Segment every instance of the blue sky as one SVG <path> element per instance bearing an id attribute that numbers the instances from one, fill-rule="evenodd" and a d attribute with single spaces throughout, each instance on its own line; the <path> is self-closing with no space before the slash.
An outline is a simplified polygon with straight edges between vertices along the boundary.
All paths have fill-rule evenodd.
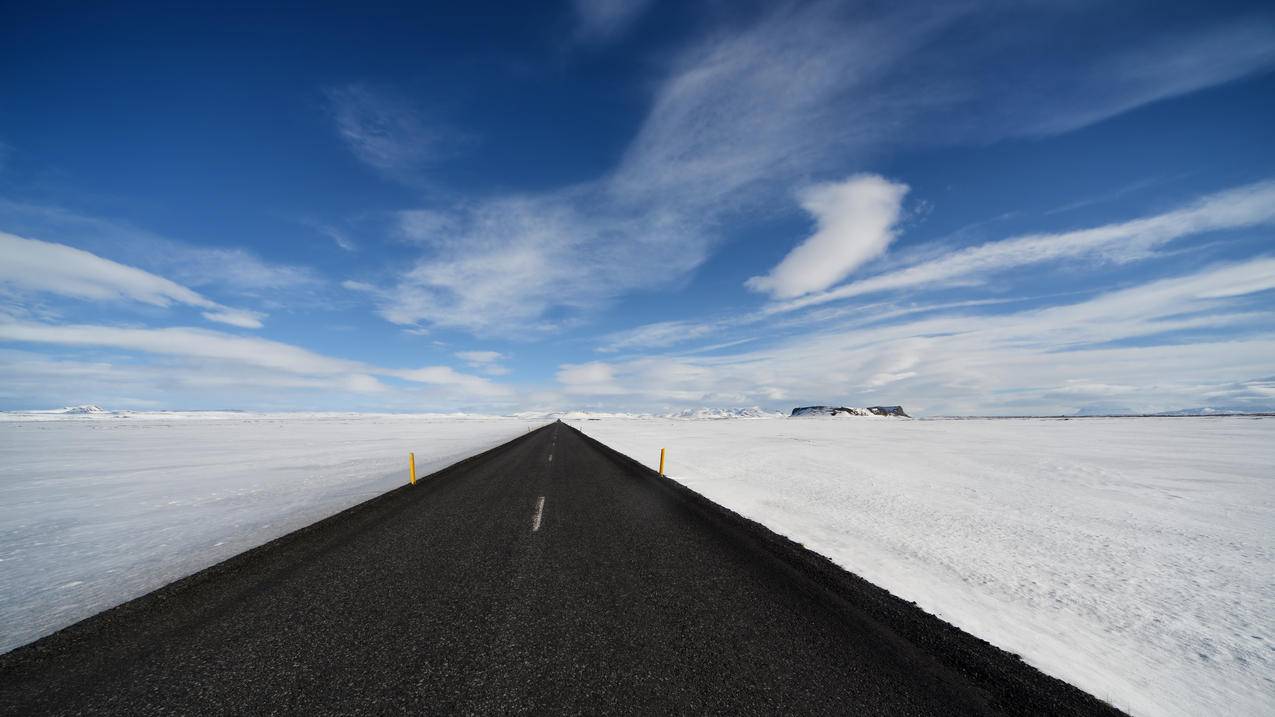
<path id="1" fill-rule="evenodd" d="M 110 408 L 322 410 L 669 410 L 689 406 L 902 405 L 919 414 L 1050 414 L 1092 410 L 1155 411 L 1204 406 L 1271 410 L 1275 400 L 1275 15 L 1265 3 L 765 3 L 610 1 L 545 3 L 512 11 L 505 3 L 296 10 L 13 7 L 0 35 L 0 409 L 96 402 Z"/>

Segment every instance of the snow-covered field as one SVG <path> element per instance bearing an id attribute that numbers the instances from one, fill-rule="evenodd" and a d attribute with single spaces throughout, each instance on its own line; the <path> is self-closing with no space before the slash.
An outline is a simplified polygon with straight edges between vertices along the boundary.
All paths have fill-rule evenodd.
<path id="1" fill-rule="evenodd" d="M 408 451 L 415 451 L 419 476 L 509 440 L 546 421 L 442 416 L 323 414 L 161 413 L 62 415 L 52 413 L 0 414 L 0 653 L 405 483 Z"/>
<path id="2" fill-rule="evenodd" d="M 912 421 L 886 418 L 843 418 L 676 421 L 667 419 L 570 421 L 586 433 L 654 468 L 661 447 L 668 447 L 668 473 L 704 495 L 797 541 L 884 588 L 1135 715 L 1275 715 L 1275 418 L 1227 418 L 1117 418 Z"/>
<path id="3" fill-rule="evenodd" d="M 728 414 L 700 411 L 674 418 L 565 415 L 572 425 L 653 467 L 667 446 L 670 474 L 699 492 L 826 555 L 850 570 L 1136 715 L 1275 714 L 1275 422 L 1273 418 L 1121 418 L 910 421 L 890 418 L 715 418 Z M 544 415 L 511 418 L 338 414 L 119 413 L 41 414 L 0 414 L 0 650 L 9 649 L 404 483 L 406 451 L 415 450 L 422 475 L 545 423 Z"/>

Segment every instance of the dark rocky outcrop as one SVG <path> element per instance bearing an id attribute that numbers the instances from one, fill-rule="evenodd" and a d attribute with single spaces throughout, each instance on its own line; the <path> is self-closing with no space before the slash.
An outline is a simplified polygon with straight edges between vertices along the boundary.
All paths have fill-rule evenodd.
<path id="1" fill-rule="evenodd" d="M 909 417 L 901 406 L 875 406 L 863 408 L 822 406 L 808 406 L 794 408 L 789 417 L 816 416 L 836 416 L 840 415 L 857 416 L 866 416 L 870 415 L 883 416 Z"/>

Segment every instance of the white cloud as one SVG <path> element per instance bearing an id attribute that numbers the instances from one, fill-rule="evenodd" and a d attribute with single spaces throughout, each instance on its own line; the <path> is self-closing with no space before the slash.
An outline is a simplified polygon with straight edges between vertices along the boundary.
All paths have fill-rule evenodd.
<path id="1" fill-rule="evenodd" d="M 502 360 L 506 358 L 502 353 L 494 351 L 463 351 L 454 353 L 457 357 L 471 364 L 487 364 Z"/>
<path id="2" fill-rule="evenodd" d="M 1275 340 L 1270 305 L 1258 293 L 1275 291 L 1275 258 L 1260 258 L 1145 283 L 1071 304 L 992 315 L 949 313 L 875 326 L 838 326 L 793 337 L 768 348 L 713 356 L 653 356 L 618 362 L 566 366 L 558 375 L 565 392 L 578 396 L 627 396 L 629 401 L 702 403 L 714 397 L 738 397 L 734 402 L 772 404 L 775 400 L 862 403 L 902 403 L 930 413 L 1052 413 L 1073 411 L 1121 387 L 1121 402 L 1137 410 L 1167 410 L 1204 405 L 1223 397 L 1228 404 L 1270 408 L 1260 377 L 1272 375 Z M 1198 333 L 1225 330 L 1231 339 L 1214 339 Z"/>
<path id="3" fill-rule="evenodd" d="M 596 350 L 602 353 L 613 353 L 621 350 L 662 348 L 711 334 L 719 330 L 722 326 L 711 322 L 665 321 L 642 325 L 626 330 L 608 334 L 602 338 L 602 343 Z"/>
<path id="4" fill-rule="evenodd" d="M 869 119 L 828 101 L 903 52 L 891 38 L 889 52 L 877 40 L 897 34 L 915 40 L 920 24 L 903 17 L 828 27 L 837 10 L 826 3 L 811 8 L 776 12 L 744 31 L 719 34 L 687 53 L 658 91 L 653 106 L 619 166 L 606 176 L 558 192 L 507 196 L 463 204 L 450 210 L 402 213 L 398 231 L 428 248 L 421 260 L 378 293 L 379 313 L 393 323 L 462 329 L 478 335 L 543 332 L 570 325 L 626 293 L 679 286 L 721 239 L 722 218 L 739 209 L 740 190 L 762 180 L 781 183 L 797 171 L 807 171 L 840 135 L 859 138 L 857 127 L 876 127 Z"/>
<path id="5" fill-rule="evenodd" d="M 907 185 L 890 181 L 878 175 L 860 174 L 840 182 L 817 185 L 804 190 L 800 196 L 801 205 L 817 220 L 816 231 L 788 254 L 768 275 L 750 278 L 746 283 L 749 289 L 769 293 L 773 298 L 786 299 L 826 289 L 865 263 L 883 254 L 895 237 L 895 226 L 899 219 L 903 197 L 908 191 Z"/>
<path id="6" fill-rule="evenodd" d="M 159 273 L 190 287 L 215 287 L 220 291 L 278 302 L 281 298 L 303 296 L 306 304 L 313 305 L 313 292 L 323 285 L 323 280 L 309 267 L 271 263 L 242 248 L 196 246 L 172 240 L 132 226 L 127 223 L 82 215 L 59 207 L 20 203 L 0 199 L 0 223 L 12 227 L 25 227 L 27 235 L 74 236 L 82 251 L 108 251 L 126 265 L 147 267 L 152 273 Z"/>
<path id="7" fill-rule="evenodd" d="M 205 309 L 203 316 L 208 320 L 248 328 L 261 328 L 261 313 L 225 307 L 180 284 L 148 272 L 112 261 L 83 250 L 61 244 L 25 238 L 0 231 L 0 281 L 21 289 L 95 301 L 135 301 L 153 306 L 168 307 L 175 303 Z"/>
<path id="8" fill-rule="evenodd" d="M 357 400 L 359 395 L 385 400 L 388 387 L 368 375 L 311 376 L 268 370 L 239 364 L 201 360 L 166 360 L 148 363 L 114 362 L 114 356 L 107 360 L 84 361 L 25 351 L 0 350 L 0 371 L 6 378 L 0 393 L 0 399 L 15 407 L 38 408 L 82 403 L 87 399 L 112 409 L 165 407 L 190 408 L 200 405 L 219 408 L 232 406 L 255 407 L 272 404 L 283 407 L 295 407 L 298 391 L 330 398 L 343 391 L 342 400 Z"/>
<path id="9" fill-rule="evenodd" d="M 483 372 L 489 375 L 505 375 L 509 373 L 508 369 L 500 365 L 501 361 L 507 360 L 509 357 L 499 352 L 493 351 L 483 351 L 464 351 L 456 352 L 455 356 L 466 362 L 469 367 Z"/>
<path id="10" fill-rule="evenodd" d="M 829 6 L 816 11 L 786 12 L 789 22 L 777 28 L 765 23 L 733 39 L 713 40 L 690 52 L 658 92 L 653 106 L 620 166 L 605 177 L 557 192 L 505 196 L 461 205 L 449 211 L 423 210 L 400 215 L 399 233 L 427 246 L 426 255 L 378 294 L 381 315 L 391 322 L 456 328 L 480 335 L 496 333 L 538 333 L 569 325 L 627 292 L 676 286 L 706 259 L 711 246 L 721 240 L 719 221 L 735 208 L 729 196 L 762 177 L 785 179 L 778 165 L 804 169 L 828 134 L 807 141 L 809 114 L 818 114 L 826 129 L 849 121 L 842 108 L 825 106 L 829 95 L 840 90 L 847 75 L 857 77 L 882 54 L 853 40 L 872 41 L 885 26 L 870 23 L 851 39 L 829 31 L 821 20 Z M 824 41 L 814 49 L 804 44 L 815 34 Z M 802 137 L 801 152 L 785 139 Z M 836 60 L 814 57 L 827 50 Z"/>
<path id="11" fill-rule="evenodd" d="M 1183 29 L 1148 38 L 1113 52 L 1111 57 L 1077 66 L 1071 80 L 1053 88 L 1066 103 L 1062 111 L 1040 117 L 1031 129 L 1033 134 L 1056 134 L 1094 123 L 1155 101 L 1188 93 L 1235 80 L 1275 64 L 1275 28 L 1269 16 L 1254 16 L 1192 23 Z"/>
<path id="12" fill-rule="evenodd" d="M 163 263 L 171 273 L 192 286 L 215 286 L 222 290 L 248 296 L 268 296 L 282 291 L 312 289 L 323 283 L 310 268 L 269 263 L 242 249 L 198 247 L 169 243 L 169 247 L 158 256 L 152 255 L 155 261 Z"/>
<path id="13" fill-rule="evenodd" d="M 1008 271 L 1051 260 L 1097 258 L 1117 264 L 1148 256 L 1170 241 L 1202 232 L 1264 226 L 1275 224 L 1275 182 L 1260 182 L 1201 197 L 1177 209 L 1140 219 L 1056 234 L 1027 235 L 944 253 L 942 247 L 921 247 L 916 253 L 930 258 L 907 265 L 895 270 L 791 301 L 773 303 L 758 311 L 741 313 L 706 321 L 673 321 L 657 322 L 602 336 L 598 352 L 658 349 L 703 338 L 739 335 L 737 330 L 765 322 L 768 335 L 841 320 L 878 325 L 910 315 L 974 308 L 991 304 L 1011 304 L 1024 298 L 1039 300 L 1052 297 L 1033 296 L 900 304 L 883 300 L 870 303 L 850 303 L 818 309 L 811 308 L 837 300 L 905 288 L 904 299 L 926 290 L 980 283 L 998 271 Z M 729 340 L 701 350 L 719 350 L 740 341 Z M 1217 289 L 1247 293 L 1244 286 Z M 777 321 L 775 313 L 790 312 L 791 317 Z"/>
<path id="14" fill-rule="evenodd" d="M 632 289 L 668 286 L 681 280 L 707 256 L 708 238 L 673 216 L 655 209 L 634 215 L 612 205 L 590 188 L 556 194 L 507 197 L 479 203 L 457 212 L 444 233 L 430 234 L 429 251 L 388 288 L 372 290 L 379 300 L 381 315 L 393 323 L 410 326 L 424 321 L 432 326 L 461 329 L 480 335 L 531 335 L 554 329 L 605 306 L 614 297 Z"/>
<path id="15" fill-rule="evenodd" d="M 0 322 L 0 340 L 82 346 L 101 346 L 164 355 L 220 360 L 295 373 L 327 375 L 363 370 L 359 363 L 327 357 L 292 345 L 261 338 L 233 335 L 215 331 L 183 327 L 161 328 L 127 328 L 93 325 L 51 325 L 23 322 Z"/>
<path id="16" fill-rule="evenodd" d="M 611 395 L 629 393 L 630 391 L 621 387 L 615 383 L 615 377 L 612 365 L 601 362 L 591 362 L 580 364 L 563 364 L 556 374 L 556 381 L 563 386 L 564 392 L 569 394 L 604 395 Z"/>
<path id="17" fill-rule="evenodd" d="M 507 387 L 493 383 L 487 379 L 458 372 L 447 366 L 433 366 L 417 369 L 384 372 L 411 381 L 428 384 L 452 387 L 462 390 L 474 396 L 483 397 L 507 396 L 509 392 Z"/>
<path id="18" fill-rule="evenodd" d="M 601 362 L 592 362 L 581 364 L 567 364 L 562 366 L 558 372 L 556 378 L 561 383 L 569 385 L 594 384 L 608 383 L 614 378 L 611 366 Z"/>
<path id="19" fill-rule="evenodd" d="M 853 5 L 825 2 L 767 4 L 759 15 L 714 28 L 672 59 L 667 76 L 657 82 L 650 108 L 618 164 L 602 176 L 559 191 L 502 196 L 401 213 L 396 232 L 423 246 L 423 256 L 408 270 L 378 283 L 379 313 L 394 323 L 460 329 L 479 335 L 544 332 L 575 324 L 623 294 L 680 286 L 722 240 L 731 221 L 775 211 L 795 182 L 821 177 L 889 147 L 985 141 L 1071 129 L 1153 100 L 1227 80 L 1267 65 L 1264 34 L 1214 22 L 1196 24 L 1221 39 L 1200 43 L 1190 66 L 1214 68 L 1183 84 L 1183 68 L 1167 71 L 1177 54 L 1174 33 L 1157 26 L 1133 39 L 1092 35 L 1085 9 L 1064 5 L 1035 6 L 1030 14 L 1010 12 L 1003 5 L 978 3 Z M 425 160 L 433 130 L 408 108 L 384 111 L 358 87 L 337 98 L 354 108 L 340 123 L 352 146 L 376 167 L 400 155 Z M 1049 42 L 1061 31 L 1087 33 L 1083 52 Z M 588 4 L 599 18 L 624 16 L 627 5 Z M 1054 82 L 1067 87 L 1067 97 L 1042 96 L 1034 89 Z M 988 23 L 1009 27 L 1006 33 L 969 32 Z M 952 37 L 978 36 L 978 43 L 957 44 Z M 840 262 L 851 271 L 857 256 L 847 253 Z M 818 254 L 822 239 L 796 256 Z M 788 292 L 800 291 L 801 282 L 784 282 Z M 870 256 L 875 246 L 865 241 L 861 254 Z M 1042 67 L 1043 77 L 1024 74 Z"/>
<path id="20" fill-rule="evenodd" d="M 120 300 L 129 299 L 157 306 L 167 306 L 174 302 L 198 306 L 207 306 L 211 303 L 189 289 L 161 277 L 99 257 L 93 254 L 65 245 L 24 238 L 0 232 L 0 270 L 6 282 L 38 291 L 48 291 L 78 298 L 101 300 Z"/>
<path id="21" fill-rule="evenodd" d="M 857 7 L 854 13 L 827 1 L 800 5 L 783 4 L 741 28 L 713 33 L 684 52 L 657 91 L 651 109 L 611 180 L 612 190 L 623 196 L 706 208 L 721 202 L 739 203 L 741 192 L 783 182 L 796 175 L 825 169 L 855 150 L 886 140 L 902 116 L 942 99 L 937 92 L 896 93 L 882 83 L 890 73 L 961 12 L 952 5 L 930 6 L 926 12 L 894 11 L 880 13 Z"/>
<path id="22" fill-rule="evenodd" d="M 378 288 L 370 283 L 352 280 L 346 280 L 341 282 L 342 287 L 349 290 L 367 293 L 375 293 Z"/>
<path id="23" fill-rule="evenodd" d="M 610 181 L 620 194 L 704 207 L 721 201 L 744 207 L 740 192 L 769 189 L 797 177 L 830 171 L 890 147 L 992 141 L 1014 136 L 1052 134 L 1073 130 L 1155 101 L 1230 81 L 1275 65 L 1275 33 L 1269 15 L 1239 18 L 1213 14 L 1190 21 L 1142 27 L 1138 35 L 1093 32 L 1090 9 L 1084 4 L 1036 3 L 1028 14 L 1001 3 L 891 3 L 869 6 L 828 1 L 772 4 L 755 20 L 712 32 L 683 52 L 655 93 L 652 108 Z M 995 34 L 982 31 L 991 25 L 1002 29 Z M 1085 42 L 1059 42 L 1076 35 Z"/>
<path id="24" fill-rule="evenodd" d="M 349 252 L 353 252 L 358 251 L 358 244 L 352 239 L 347 231 L 343 229 L 333 225 L 317 221 L 307 220 L 301 220 L 300 223 L 310 228 L 319 234 L 328 238 L 338 247 L 343 250 Z"/>
<path id="25" fill-rule="evenodd" d="M 833 289 L 773 305 L 767 311 L 781 312 L 872 293 L 902 289 L 933 288 L 948 284 L 978 281 L 995 272 L 1056 260 L 1092 256 L 1118 262 L 1141 258 L 1161 246 L 1181 237 L 1212 231 L 1275 224 L 1275 182 L 1266 181 L 1229 190 L 1204 197 L 1183 208 L 1145 218 L 1070 232 L 1021 236 L 962 249 L 894 271 L 862 279 Z"/>
<path id="26" fill-rule="evenodd" d="M 374 377 L 366 374 L 350 374 L 343 377 L 340 387 L 345 390 L 357 393 L 382 393 L 390 389 Z"/>
<path id="27" fill-rule="evenodd" d="M 611 39 L 619 35 L 625 30 L 652 4 L 652 0 L 574 0 L 574 7 L 577 18 L 577 34 L 584 41 L 599 41 Z"/>
<path id="28" fill-rule="evenodd" d="M 338 133 L 355 156 L 372 167 L 398 178 L 405 178 L 407 173 L 450 153 L 449 148 L 457 139 L 452 133 L 426 120 L 421 111 L 403 99 L 362 84 L 352 84 L 330 88 L 325 93 Z"/>
<path id="29" fill-rule="evenodd" d="M 397 216 L 399 234 L 409 241 L 425 245 L 443 245 L 462 229 L 461 219 L 454 214 L 436 210 L 422 209 L 400 211 Z"/>
<path id="30" fill-rule="evenodd" d="M 263 326 L 261 319 L 266 315 L 260 312 L 244 310 L 224 309 L 202 312 L 202 316 L 210 321 L 226 324 L 243 328 L 257 329 Z"/>
<path id="31" fill-rule="evenodd" d="M 32 322 L 0 320 L 0 341 L 87 347 L 103 347 L 212 363 L 214 368 L 206 372 L 209 377 L 226 376 L 229 383 L 236 384 L 240 373 L 235 367 L 262 369 L 272 376 L 274 385 L 289 385 L 307 387 L 335 386 L 358 392 L 377 392 L 385 388 L 372 374 L 452 389 L 459 395 L 487 398 L 507 395 L 508 389 L 480 377 L 461 373 L 443 365 L 413 369 L 394 369 L 377 367 L 360 362 L 326 356 L 293 345 L 271 340 L 186 327 L 158 328 L 128 328 L 94 325 L 51 325 Z M 322 382 L 307 377 L 320 377 Z"/>

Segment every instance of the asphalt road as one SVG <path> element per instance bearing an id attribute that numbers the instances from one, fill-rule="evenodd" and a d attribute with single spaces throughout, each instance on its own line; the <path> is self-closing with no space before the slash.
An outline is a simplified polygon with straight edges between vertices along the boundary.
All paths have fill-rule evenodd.
<path id="1" fill-rule="evenodd" d="M 0 658 L 0 712 L 11 714 L 525 713 L 852 714 L 1094 714 L 1111 708 L 834 566 L 829 562 L 557 423 L 58 632 Z"/>

